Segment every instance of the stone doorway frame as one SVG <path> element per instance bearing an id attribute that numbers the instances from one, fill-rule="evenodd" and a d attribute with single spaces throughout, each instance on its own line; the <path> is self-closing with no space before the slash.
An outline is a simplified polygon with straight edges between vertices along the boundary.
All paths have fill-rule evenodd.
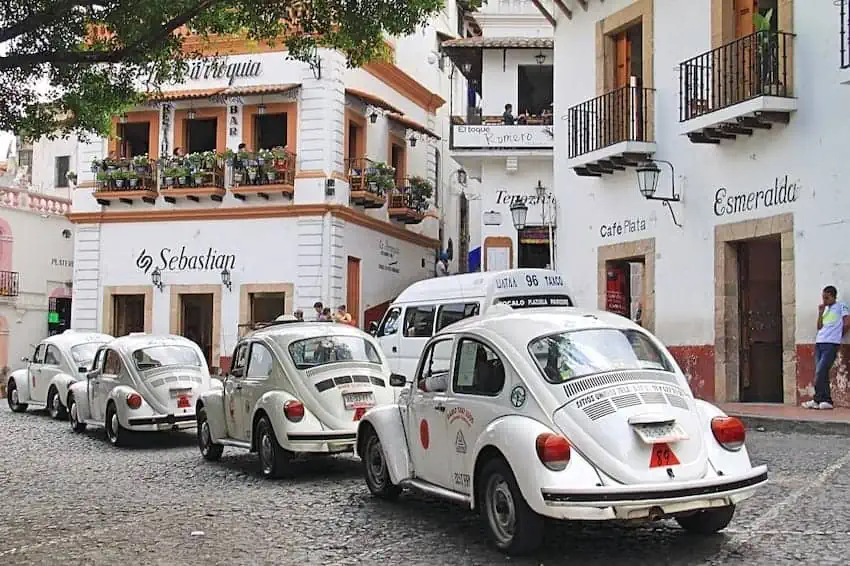
<path id="1" fill-rule="evenodd" d="M 797 390 L 796 323 L 796 290 L 793 212 L 769 217 L 725 224 L 715 225 L 715 262 L 714 267 L 715 285 L 715 398 L 720 402 L 738 402 L 740 398 L 740 332 L 738 256 L 736 246 L 739 242 L 779 235 L 781 250 L 781 299 L 783 398 L 784 404 L 796 404 L 798 398 Z"/>
<path id="2" fill-rule="evenodd" d="M 205 294 L 212 295 L 213 308 L 212 319 L 212 344 L 210 358 L 211 369 L 220 365 L 222 336 L 221 327 L 221 301 L 222 285 L 206 284 L 193 285 L 170 285 L 169 326 L 169 333 L 176 335 L 181 335 L 181 295 Z"/>
<path id="3" fill-rule="evenodd" d="M 123 286 L 105 286 L 103 289 L 103 299 L 102 332 L 108 334 L 112 334 L 114 323 L 114 314 L 113 309 L 115 296 L 130 295 L 144 295 L 144 333 L 152 334 L 153 305 L 153 286 L 147 285 L 125 285 Z"/>
<path id="4" fill-rule="evenodd" d="M 645 302 L 642 306 L 642 327 L 653 334 L 655 330 L 655 276 L 656 238 L 650 238 L 607 245 L 598 246 L 597 300 L 599 309 L 604 311 L 606 302 L 606 278 L 608 262 L 634 260 L 642 261 L 644 265 L 642 288 Z"/>

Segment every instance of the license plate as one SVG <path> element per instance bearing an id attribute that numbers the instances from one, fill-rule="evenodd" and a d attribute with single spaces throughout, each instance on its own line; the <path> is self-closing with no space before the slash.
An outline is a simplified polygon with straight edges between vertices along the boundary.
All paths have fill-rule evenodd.
<path id="1" fill-rule="evenodd" d="M 375 404 L 374 394 L 371 392 L 360 392 L 356 393 L 344 393 L 343 398 L 345 409 L 349 410 L 352 409 L 373 407 Z"/>
<path id="2" fill-rule="evenodd" d="M 658 423 L 636 424 L 632 425 L 640 438 L 647 444 L 652 444 L 672 442 L 687 440 L 689 437 L 681 425 L 676 422 L 670 422 L 666 423 Z"/>
<path id="3" fill-rule="evenodd" d="M 171 398 L 179 398 L 183 396 L 190 396 L 193 389 L 169 389 Z"/>

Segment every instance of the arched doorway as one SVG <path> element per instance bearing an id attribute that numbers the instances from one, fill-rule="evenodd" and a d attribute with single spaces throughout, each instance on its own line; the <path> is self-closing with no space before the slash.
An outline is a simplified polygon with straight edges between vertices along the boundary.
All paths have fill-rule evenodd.
<path id="1" fill-rule="evenodd" d="M 64 284 L 63 286 L 54 288 L 49 297 L 48 322 L 48 335 L 52 336 L 63 332 L 71 327 L 71 307 L 72 301 L 70 288 Z"/>

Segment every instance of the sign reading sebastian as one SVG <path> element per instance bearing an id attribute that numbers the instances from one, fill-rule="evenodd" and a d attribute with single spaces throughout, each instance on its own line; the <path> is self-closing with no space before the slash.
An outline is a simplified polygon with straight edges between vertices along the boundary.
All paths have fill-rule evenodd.
<path id="1" fill-rule="evenodd" d="M 223 254 L 211 247 L 205 253 L 197 254 L 187 254 L 185 245 L 176 251 L 166 247 L 161 248 L 158 253 L 156 259 L 144 249 L 140 253 L 136 261 L 136 266 L 146 274 L 155 266 L 162 271 L 180 272 L 185 271 L 195 271 L 222 270 L 226 268 L 231 272 L 235 266 L 235 254 Z"/>

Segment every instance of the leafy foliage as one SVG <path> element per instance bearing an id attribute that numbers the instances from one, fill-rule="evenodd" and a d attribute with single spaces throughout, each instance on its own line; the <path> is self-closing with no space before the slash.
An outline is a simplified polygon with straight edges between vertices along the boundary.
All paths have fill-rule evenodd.
<path id="1" fill-rule="evenodd" d="M 0 130 L 11 130 L 30 137 L 93 133 L 104 135 L 110 131 L 110 117 L 138 103 L 142 99 L 137 89 L 144 81 L 146 90 L 157 89 L 162 82 L 179 81 L 188 69 L 187 60 L 200 55 L 201 43 L 198 49 L 188 49 L 186 40 L 194 36 L 206 41 L 215 37 L 242 37 L 254 42 L 284 43 L 291 58 L 310 61 L 317 44 L 342 51 L 350 66 L 357 66 L 387 53 L 382 37 L 411 34 L 442 6 L 442 0 L 27 0 L 0 7 L 0 44 L 6 48 L 0 59 Z"/>

